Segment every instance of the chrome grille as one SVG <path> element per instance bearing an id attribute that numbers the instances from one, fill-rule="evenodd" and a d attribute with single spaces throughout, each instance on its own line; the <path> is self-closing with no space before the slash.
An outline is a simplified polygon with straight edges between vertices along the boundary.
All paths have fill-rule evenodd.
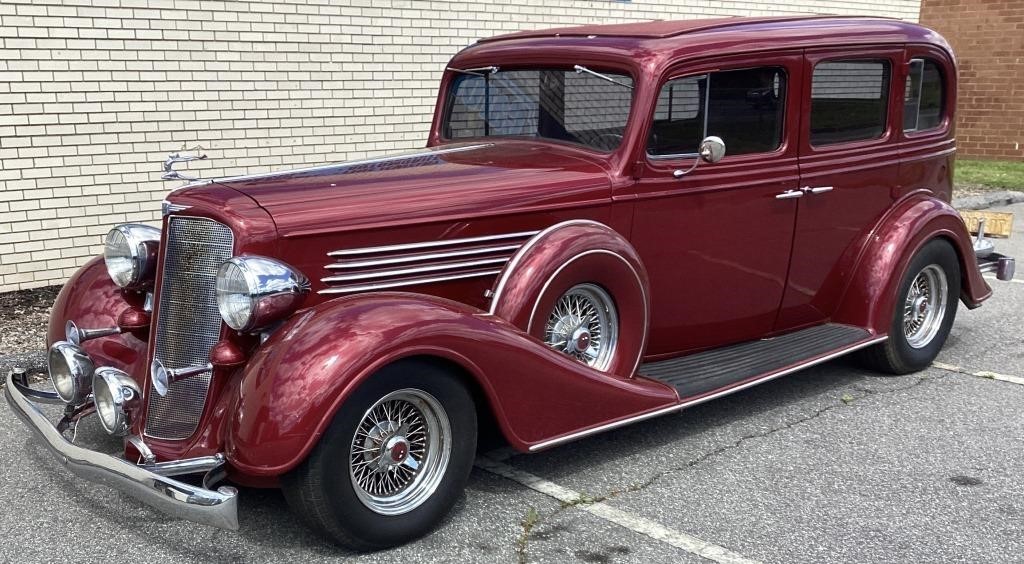
<path id="1" fill-rule="evenodd" d="M 155 355 L 167 368 L 183 368 L 207 363 L 210 350 L 219 338 L 222 321 L 216 304 L 215 281 L 218 267 L 232 256 L 234 240 L 229 227 L 205 218 L 172 216 L 169 220 L 166 241 L 163 250 L 163 265 L 155 339 Z M 185 439 L 195 432 L 206 403 L 211 374 L 207 372 L 172 384 L 165 397 L 150 391 L 146 427 L 147 436 L 166 439 Z"/>

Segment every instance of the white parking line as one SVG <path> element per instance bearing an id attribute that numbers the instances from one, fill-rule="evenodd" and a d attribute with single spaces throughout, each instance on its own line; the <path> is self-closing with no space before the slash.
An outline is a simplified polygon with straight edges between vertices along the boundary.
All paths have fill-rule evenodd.
<path id="1" fill-rule="evenodd" d="M 754 564 L 758 561 L 744 557 L 725 548 L 684 533 L 668 528 L 654 521 L 620 510 L 602 502 L 592 503 L 580 503 L 585 497 L 580 493 L 488 457 L 482 456 L 477 458 L 477 467 L 511 480 L 566 504 L 573 504 L 593 515 L 638 533 L 715 562 L 726 564 Z"/>
<path id="2" fill-rule="evenodd" d="M 977 377 L 998 380 L 1012 383 L 1020 385 L 1024 385 L 1024 378 L 1016 376 L 1002 374 L 989 371 L 972 371 L 964 369 L 958 366 L 939 362 L 933 362 L 931 366 L 944 370 L 970 375 Z"/>

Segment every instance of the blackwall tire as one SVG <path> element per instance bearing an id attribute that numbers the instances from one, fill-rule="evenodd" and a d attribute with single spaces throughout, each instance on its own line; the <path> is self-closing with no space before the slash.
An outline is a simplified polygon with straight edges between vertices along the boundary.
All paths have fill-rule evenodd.
<path id="1" fill-rule="evenodd" d="M 282 488 L 293 511 L 301 516 L 311 527 L 337 543 L 359 551 L 377 550 L 409 542 L 435 529 L 462 494 L 474 460 L 477 436 L 476 410 L 471 394 L 455 375 L 427 361 L 408 360 L 389 365 L 365 381 L 341 407 L 316 447 L 299 467 L 282 477 Z"/>
<path id="2" fill-rule="evenodd" d="M 942 239 L 934 239 L 926 244 L 914 255 L 898 287 L 889 337 L 885 342 L 863 350 L 858 355 L 861 362 L 871 369 L 890 374 L 906 374 L 924 369 L 932 363 L 944 345 L 954 321 L 958 305 L 961 285 L 961 273 L 957 254 L 950 243 Z"/>

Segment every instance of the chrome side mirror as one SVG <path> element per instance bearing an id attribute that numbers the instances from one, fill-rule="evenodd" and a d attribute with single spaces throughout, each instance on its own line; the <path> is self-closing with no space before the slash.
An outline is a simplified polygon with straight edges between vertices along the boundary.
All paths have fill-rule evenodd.
<path id="1" fill-rule="evenodd" d="M 724 141 L 719 136 L 708 136 L 700 143 L 699 154 L 701 159 L 709 163 L 715 163 L 719 161 L 725 156 L 726 148 Z"/>
<path id="2" fill-rule="evenodd" d="M 681 178 L 696 168 L 702 160 L 711 164 L 719 161 L 725 156 L 726 148 L 724 141 L 719 136 L 707 136 L 701 142 L 698 149 L 698 156 L 691 167 L 686 170 L 679 169 L 673 172 L 673 176 L 677 179 Z"/>

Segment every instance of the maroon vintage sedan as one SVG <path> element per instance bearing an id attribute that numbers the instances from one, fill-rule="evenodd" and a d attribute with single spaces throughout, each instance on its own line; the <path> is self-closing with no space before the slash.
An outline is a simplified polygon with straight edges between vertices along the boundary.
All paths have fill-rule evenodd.
<path id="1" fill-rule="evenodd" d="M 282 488 L 295 511 L 333 540 L 360 549 L 383 548 L 427 533 L 451 507 L 466 483 L 481 430 L 496 429 L 515 450 L 536 451 L 694 405 L 851 352 L 882 372 L 905 373 L 926 368 L 944 344 L 960 302 L 974 309 L 991 294 L 982 272 L 1011 278 L 1014 262 L 971 237 L 950 202 L 955 143 L 956 66 L 948 44 L 932 30 L 892 19 L 789 17 L 607 25 L 518 33 L 481 41 L 455 55 L 444 73 L 426 150 L 313 168 L 195 182 L 167 196 L 162 230 L 129 223 L 109 232 L 103 257 L 92 260 L 68 281 L 54 306 L 47 340 L 53 392 L 34 390 L 16 374 L 8 378 L 6 400 L 72 472 L 113 487 L 178 517 L 230 529 L 238 528 L 235 485 Z M 107 432 L 124 437 L 124 459 L 83 449 L 65 439 L 64 431 L 94 412 Z M 54 426 L 34 404 L 63 403 L 66 417 Z"/>

